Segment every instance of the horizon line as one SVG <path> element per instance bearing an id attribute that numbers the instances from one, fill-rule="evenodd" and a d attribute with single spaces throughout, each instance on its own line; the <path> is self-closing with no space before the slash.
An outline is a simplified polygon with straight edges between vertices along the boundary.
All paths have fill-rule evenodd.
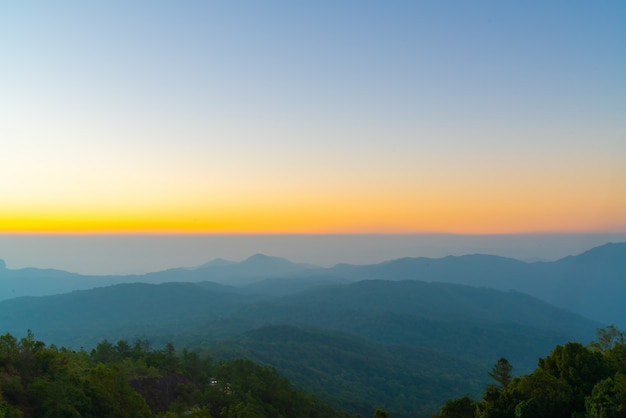
<path id="1" fill-rule="evenodd" d="M 122 230 L 108 231 L 104 230 L 76 231 L 0 231 L 0 236 L 395 236 L 428 235 L 471 236 L 500 236 L 523 235 L 617 235 L 626 234 L 626 229 L 622 230 L 547 230 L 525 231 L 483 232 L 439 231 L 366 231 L 322 232 L 310 232 L 296 231 L 292 232 L 270 231 L 236 231 L 226 232 L 196 231 Z"/>

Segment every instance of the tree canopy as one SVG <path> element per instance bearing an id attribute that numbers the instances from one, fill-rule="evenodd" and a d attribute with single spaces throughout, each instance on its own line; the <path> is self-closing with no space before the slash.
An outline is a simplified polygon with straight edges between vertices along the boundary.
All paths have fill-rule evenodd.
<path id="1" fill-rule="evenodd" d="M 260 366 L 250 361 L 239 359 L 214 364 L 209 356 L 202 358 L 199 354 L 185 350 L 178 353 L 172 343 L 167 343 L 162 350 L 152 350 L 148 341 L 138 340 L 132 345 L 123 340 L 113 344 L 104 339 L 90 353 L 49 346 L 38 340 L 30 333 L 19 341 L 9 333 L 0 337 L 0 418 L 105 417 L 125 418 L 174 417 L 246 417 L 303 418 L 326 417 L 346 418 L 347 414 L 337 411 L 310 395 L 295 389 L 288 380 L 279 376 L 274 368 Z"/>
<path id="2" fill-rule="evenodd" d="M 432 418 L 553 418 L 617 418 L 626 417 L 626 378 L 624 373 L 626 369 L 626 345 L 623 333 L 612 326 L 598 330 L 598 340 L 586 346 L 576 342 L 556 346 L 548 356 L 539 360 L 537 368 L 529 374 L 516 377 L 511 376 L 512 366 L 502 357 L 488 374 L 499 384 L 488 385 L 485 389 L 481 400 L 473 401 L 467 395 L 462 398 L 450 400 L 443 405 L 439 413 L 431 415 Z"/>

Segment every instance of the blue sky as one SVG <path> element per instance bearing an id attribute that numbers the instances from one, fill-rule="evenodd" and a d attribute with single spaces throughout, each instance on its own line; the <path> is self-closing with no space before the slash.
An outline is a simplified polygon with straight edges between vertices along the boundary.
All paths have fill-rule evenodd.
<path id="1" fill-rule="evenodd" d="M 459 234 L 523 233 L 626 233 L 626 3 L 619 1 L 587 2 L 579 1 L 392 1 L 291 2 L 283 1 L 160 1 L 54 2 L 22 1 L 0 4 L 0 141 L 2 145 L 0 231 L 7 233 L 446 233 Z"/>

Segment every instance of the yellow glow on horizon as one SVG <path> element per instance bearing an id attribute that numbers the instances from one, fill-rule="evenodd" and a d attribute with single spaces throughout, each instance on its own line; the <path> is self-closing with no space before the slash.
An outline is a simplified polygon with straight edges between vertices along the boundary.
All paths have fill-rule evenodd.
<path id="1" fill-rule="evenodd" d="M 41 176 L 20 179 L 20 187 L 11 189 L 9 183 L 0 184 L 0 189 L 7 198 L 0 206 L 0 233 L 90 233 L 195 234 L 210 233 L 245 234 L 422 233 L 492 234 L 554 232 L 626 232 L 626 179 L 621 167 L 610 177 L 602 160 L 593 163 L 590 159 L 584 171 L 575 166 L 555 165 L 542 160 L 522 159 L 490 161 L 485 155 L 484 161 L 456 159 L 443 168 L 434 163 L 416 164 L 410 157 L 398 158 L 395 165 L 376 165 L 375 160 L 360 166 L 306 167 L 274 165 L 244 170 L 197 166 L 185 172 L 183 165 L 161 174 L 156 166 L 136 174 L 128 166 L 106 175 L 81 175 L 81 170 L 71 171 L 62 179 Z"/>
<path id="2" fill-rule="evenodd" d="M 450 196 L 431 192 L 399 198 L 379 192 L 377 196 L 350 195 L 346 200 L 337 197 L 322 201 L 319 196 L 303 197 L 299 203 L 268 199 L 262 202 L 239 202 L 235 205 L 209 205 L 205 203 L 198 206 L 173 205 L 158 207 L 147 205 L 134 205 L 126 207 L 110 207 L 105 210 L 86 207 L 66 207 L 59 205 L 42 210 L 17 210 L 0 212 L 0 233 L 164 233 L 180 234 L 217 233 L 252 234 L 275 233 L 453 233 L 481 234 L 547 232 L 607 232 L 623 226 L 623 214 L 618 208 L 606 208 L 604 202 L 577 202 L 574 196 L 563 195 L 550 200 L 543 194 L 501 198 L 488 190 L 475 190 Z"/>

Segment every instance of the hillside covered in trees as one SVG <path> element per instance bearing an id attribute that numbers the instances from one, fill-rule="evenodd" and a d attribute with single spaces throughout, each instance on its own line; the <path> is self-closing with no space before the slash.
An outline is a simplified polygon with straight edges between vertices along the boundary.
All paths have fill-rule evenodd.
<path id="1" fill-rule="evenodd" d="M 288 380 L 279 376 L 274 368 L 260 366 L 248 360 L 238 359 L 213 363 L 210 357 L 187 351 L 177 352 L 171 343 L 159 350 L 151 349 L 148 340 L 138 340 L 132 345 L 122 339 L 115 344 L 103 340 L 90 353 L 60 348 L 36 340 L 30 331 L 27 336 L 18 340 L 10 334 L 0 335 L 0 418 L 101 417 L 130 418 L 168 417 L 237 417 L 264 418 L 268 417 L 347 418 L 348 414 L 337 411 L 313 396 L 294 389 Z"/>
<path id="2" fill-rule="evenodd" d="M 27 336 L 18 340 L 10 334 L 0 336 L 0 418 L 77 417 L 220 417 L 237 418 L 274 417 L 341 418 L 371 416 L 341 412 L 311 395 L 296 389 L 272 367 L 262 366 L 246 359 L 214 360 L 209 354 L 186 350 L 178 351 L 170 342 L 161 349 L 152 349 L 150 341 L 139 339 L 132 344 L 124 340 L 113 343 L 103 339 L 91 352 L 58 348 L 37 340 L 30 331 Z M 484 371 L 495 382 L 486 386 L 481 399 L 475 401 L 468 395 L 447 401 L 432 418 L 609 418 L 626 416 L 626 338 L 623 332 L 612 326 L 599 330 L 597 340 L 585 346 L 575 341 L 556 346 L 546 357 L 539 359 L 537 368 L 530 373 L 515 377 L 513 366 L 504 358 L 500 358 L 490 371 Z M 383 409 L 376 409 L 373 416 L 389 416 Z"/>
<path id="3" fill-rule="evenodd" d="M 626 417 L 626 339 L 624 333 L 611 326 L 598 331 L 598 340 L 586 346 L 576 342 L 559 345 L 545 358 L 539 359 L 537 368 L 531 373 L 513 378 L 511 364 L 504 358 L 500 358 L 489 374 L 496 383 L 487 385 L 480 400 L 474 401 L 467 395 L 461 398 L 449 400 L 441 409 L 440 413 L 431 415 L 431 418 L 607 418 Z"/>

